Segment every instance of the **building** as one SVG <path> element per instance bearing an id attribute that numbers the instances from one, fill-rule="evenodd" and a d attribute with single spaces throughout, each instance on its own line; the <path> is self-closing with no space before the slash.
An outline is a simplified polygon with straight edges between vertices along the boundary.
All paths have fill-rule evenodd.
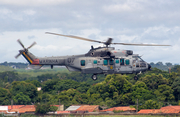
<path id="1" fill-rule="evenodd" d="M 72 113 L 82 113 L 95 112 L 99 112 L 99 105 L 73 105 L 69 107 L 64 111 L 70 111 Z"/>
<path id="2" fill-rule="evenodd" d="M 161 113 L 168 114 L 175 114 L 180 113 L 180 106 L 165 106 L 167 107 L 162 107 L 159 109 L 142 109 L 137 113 L 142 114 L 157 114 Z"/>
<path id="3" fill-rule="evenodd" d="M 0 106 L 0 113 L 8 114 L 11 113 L 11 114 L 16 113 L 35 113 L 36 107 L 35 109 L 35 105 L 8 105 L 6 106 Z M 58 110 L 56 111 L 64 111 L 64 105 L 51 105 L 54 106 L 58 107 Z"/>
<path id="4" fill-rule="evenodd" d="M 102 111 L 102 112 L 113 111 L 120 111 L 125 112 L 132 113 L 136 112 L 136 109 L 134 108 L 129 107 L 131 106 L 123 106 L 119 107 L 115 107 L 103 110 Z"/>

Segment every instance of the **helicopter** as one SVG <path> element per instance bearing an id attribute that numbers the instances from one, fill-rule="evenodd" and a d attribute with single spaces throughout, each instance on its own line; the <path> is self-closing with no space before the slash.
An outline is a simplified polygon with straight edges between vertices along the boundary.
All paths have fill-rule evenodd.
<path id="1" fill-rule="evenodd" d="M 54 65 L 55 66 L 66 66 L 66 67 L 69 71 L 73 71 L 80 72 L 86 74 L 92 74 L 92 78 L 93 80 L 97 80 L 97 75 L 100 74 L 108 75 L 109 74 L 136 74 L 133 79 L 137 80 L 138 78 L 138 74 L 151 70 L 151 65 L 146 62 L 137 54 L 133 54 L 133 50 L 115 50 L 115 48 L 114 47 L 110 47 L 110 45 L 122 45 L 143 46 L 169 46 L 171 45 L 166 45 L 148 44 L 144 44 L 124 43 L 112 43 L 113 39 L 108 37 L 107 41 L 99 41 L 85 38 L 71 35 L 65 35 L 56 33 L 46 32 L 46 34 L 50 34 L 55 35 L 72 38 L 77 39 L 104 44 L 106 46 L 94 48 L 92 45 L 91 48 L 86 54 L 76 55 L 67 56 L 47 57 L 37 57 L 30 52 L 29 51 L 30 48 L 34 46 L 37 42 L 34 42 L 28 47 L 26 49 L 22 42 L 18 38 L 17 42 L 21 45 L 23 49 L 18 51 L 20 52 L 14 57 L 17 58 L 21 55 L 29 62 L 29 66 L 33 69 L 39 69 L 44 65 L 50 65 L 52 70 Z"/>

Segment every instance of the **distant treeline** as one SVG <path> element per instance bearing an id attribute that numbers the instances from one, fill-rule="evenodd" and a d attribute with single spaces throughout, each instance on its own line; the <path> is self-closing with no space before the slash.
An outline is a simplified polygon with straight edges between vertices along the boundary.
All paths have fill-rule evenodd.
<path id="1" fill-rule="evenodd" d="M 21 62 L 17 63 L 15 62 L 11 62 L 7 63 L 9 62 L 3 62 L 5 63 L 0 63 L 0 65 L 7 66 L 11 66 L 9 67 L 13 66 L 11 67 L 15 66 L 17 68 L 22 69 L 27 68 L 28 64 L 29 63 L 19 63 Z"/>

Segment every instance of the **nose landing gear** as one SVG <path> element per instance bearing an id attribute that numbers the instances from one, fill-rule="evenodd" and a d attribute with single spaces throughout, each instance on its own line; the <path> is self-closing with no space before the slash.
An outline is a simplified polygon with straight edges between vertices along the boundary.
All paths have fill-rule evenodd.
<path id="1" fill-rule="evenodd" d="M 97 80 L 97 74 L 93 74 L 92 77 L 93 80 Z"/>

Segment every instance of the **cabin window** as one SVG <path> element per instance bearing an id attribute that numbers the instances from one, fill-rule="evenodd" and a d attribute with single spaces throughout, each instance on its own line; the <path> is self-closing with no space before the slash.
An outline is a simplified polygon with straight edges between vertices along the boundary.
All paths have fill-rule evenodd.
<path id="1" fill-rule="evenodd" d="M 109 65 L 113 65 L 114 60 L 113 62 L 112 58 L 110 61 L 109 59 Z"/>
<path id="2" fill-rule="evenodd" d="M 97 64 L 97 60 L 93 60 L 95 61 L 92 63 Z"/>
<path id="3" fill-rule="evenodd" d="M 81 60 L 81 66 L 85 66 L 85 60 Z"/>
<path id="4" fill-rule="evenodd" d="M 129 65 L 130 61 L 129 63 L 129 59 L 126 59 L 125 61 L 126 65 Z"/>
<path id="5" fill-rule="evenodd" d="M 105 60 L 103 61 L 104 65 L 108 65 L 108 60 Z"/>
<path id="6" fill-rule="evenodd" d="M 119 59 L 116 59 L 115 63 L 118 64 L 119 64 Z"/>
<path id="7" fill-rule="evenodd" d="M 124 65 L 124 59 L 120 59 L 120 65 Z"/>

